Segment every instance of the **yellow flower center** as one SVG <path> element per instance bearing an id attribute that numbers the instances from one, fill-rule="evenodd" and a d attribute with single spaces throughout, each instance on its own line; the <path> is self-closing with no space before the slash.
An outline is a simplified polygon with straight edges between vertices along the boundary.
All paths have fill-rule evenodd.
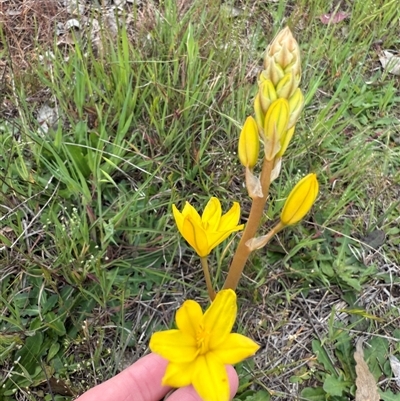
<path id="1" fill-rule="evenodd" d="M 209 351 L 209 343 L 210 333 L 203 328 L 201 324 L 200 327 L 198 331 L 197 332 L 196 337 L 197 349 L 199 350 L 199 354 L 202 355 Z"/>

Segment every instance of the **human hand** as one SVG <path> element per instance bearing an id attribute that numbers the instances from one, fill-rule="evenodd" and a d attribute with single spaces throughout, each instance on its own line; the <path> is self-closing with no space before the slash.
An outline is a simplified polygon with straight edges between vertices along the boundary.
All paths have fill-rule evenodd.
<path id="1" fill-rule="evenodd" d="M 171 389 L 170 387 L 162 386 L 161 381 L 168 363 L 169 362 L 155 354 L 150 354 L 142 358 L 126 369 L 114 377 L 103 383 L 91 389 L 78 398 L 76 401 L 160 401 Z M 192 386 L 188 386 L 176 390 L 168 397 L 168 401 L 202 401 Z M 230 384 L 230 398 L 232 399 L 236 393 L 238 386 L 238 378 L 233 366 L 226 366 Z"/>

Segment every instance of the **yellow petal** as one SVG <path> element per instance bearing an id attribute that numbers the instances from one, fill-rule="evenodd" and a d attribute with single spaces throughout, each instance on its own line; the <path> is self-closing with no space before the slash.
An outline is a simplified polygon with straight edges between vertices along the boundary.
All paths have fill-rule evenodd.
<path id="1" fill-rule="evenodd" d="M 196 358 L 198 351 L 196 344 L 196 339 L 189 335 L 190 334 L 183 333 L 179 330 L 166 330 L 168 331 L 157 332 L 152 334 L 149 345 L 151 351 L 172 362 L 180 363 L 191 362 Z"/>
<path id="2" fill-rule="evenodd" d="M 173 215 L 175 220 L 175 222 L 179 231 L 182 232 L 183 224 L 184 217 L 180 211 L 179 213 L 179 211 L 175 205 L 174 203 L 172 206 Z"/>
<path id="3" fill-rule="evenodd" d="M 203 401 L 229 401 L 230 393 L 228 377 L 225 366 L 221 363 L 211 353 L 200 356 L 196 361 L 196 366 L 193 375 L 192 384 L 196 391 Z"/>
<path id="4" fill-rule="evenodd" d="M 259 348 L 259 345 L 249 338 L 240 334 L 235 333 L 231 333 L 225 340 L 224 342 L 219 345 L 217 349 L 213 350 L 212 353 L 224 364 L 235 364 L 243 360 L 256 353 Z"/>
<path id="5" fill-rule="evenodd" d="M 212 197 L 207 204 L 204 210 L 201 218 L 203 227 L 207 231 L 212 231 L 216 230 L 219 224 L 222 213 L 221 205 L 219 199 L 215 197 Z"/>
<path id="6" fill-rule="evenodd" d="M 210 333 L 209 348 L 211 351 L 218 348 L 219 345 L 224 342 L 231 331 L 236 318 L 237 311 L 236 296 L 235 292 L 230 289 L 225 290 L 221 290 L 205 313 L 203 319 L 203 327 L 206 332 Z"/>
<path id="7" fill-rule="evenodd" d="M 178 310 L 176 314 L 176 322 L 178 329 L 185 333 L 190 335 L 194 338 L 196 338 L 197 333 L 203 314 L 202 310 L 199 304 L 192 300 L 186 300 L 183 304 Z"/>
<path id="8" fill-rule="evenodd" d="M 236 231 L 242 230 L 244 227 L 244 225 L 239 225 L 227 231 L 225 231 L 210 233 L 207 235 L 208 241 L 208 243 L 210 251 L 213 249 L 222 242 L 232 233 Z"/>
<path id="9" fill-rule="evenodd" d="M 187 386 L 191 384 L 192 382 L 193 371 L 196 365 L 195 362 L 190 362 L 186 363 L 180 363 L 182 364 L 174 363 L 169 363 L 167 366 L 166 371 L 163 377 L 162 381 L 162 385 L 167 386 L 178 388 Z"/>
<path id="10" fill-rule="evenodd" d="M 199 225 L 201 225 L 201 218 L 199 214 L 193 206 L 188 202 L 186 202 L 183 210 L 182 211 L 183 218 L 184 217 L 190 216 L 195 223 Z"/>
<path id="11" fill-rule="evenodd" d="M 221 217 L 220 223 L 218 229 L 218 231 L 222 231 L 231 229 L 236 228 L 240 218 L 240 206 L 238 202 L 234 202 L 233 205 L 230 210 Z"/>
<path id="12" fill-rule="evenodd" d="M 188 243 L 193 247 L 200 257 L 204 257 L 208 255 L 212 248 L 209 248 L 208 243 L 207 236 L 202 227 L 198 225 L 192 220 L 191 215 L 188 215 L 184 220 L 182 229 L 181 233 Z"/>
<path id="13" fill-rule="evenodd" d="M 291 225 L 296 223 L 302 219 L 308 212 L 312 206 L 318 194 L 319 186 L 316 176 L 316 174 L 309 174 L 297 183 L 290 193 L 286 201 L 280 216 L 282 224 L 287 225 Z"/>

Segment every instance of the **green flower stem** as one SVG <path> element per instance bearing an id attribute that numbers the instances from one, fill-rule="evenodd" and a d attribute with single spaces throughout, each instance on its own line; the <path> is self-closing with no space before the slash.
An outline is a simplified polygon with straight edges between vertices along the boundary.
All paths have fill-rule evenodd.
<path id="1" fill-rule="evenodd" d="M 206 283 L 208 294 L 211 301 L 213 301 L 215 298 L 216 294 L 213 288 L 211 281 L 208 264 L 207 257 L 201 257 L 200 259 Z"/>
<path id="2" fill-rule="evenodd" d="M 239 243 L 228 272 L 228 275 L 224 284 L 224 289 L 231 289 L 235 291 L 247 260 L 251 252 L 250 248 L 246 244 L 247 241 L 255 237 L 258 228 L 261 221 L 268 195 L 271 181 L 270 179 L 274 161 L 270 161 L 264 158 L 261 174 L 261 181 L 263 196 L 262 198 L 254 198 L 252 204 L 249 217 L 241 239 Z"/>

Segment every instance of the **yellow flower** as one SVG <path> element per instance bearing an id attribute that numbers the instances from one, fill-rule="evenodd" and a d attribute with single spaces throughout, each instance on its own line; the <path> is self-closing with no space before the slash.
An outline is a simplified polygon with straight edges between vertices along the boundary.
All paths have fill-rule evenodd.
<path id="1" fill-rule="evenodd" d="M 236 201 L 226 214 L 222 215 L 222 209 L 219 199 L 212 197 L 206 206 L 201 217 L 195 209 L 187 202 L 182 212 L 179 212 L 175 205 L 172 206 L 174 218 L 179 231 L 186 240 L 195 250 L 200 257 L 206 257 L 211 251 L 214 248 L 222 242 L 233 232 L 243 229 L 244 225 L 237 225 L 240 218 L 240 206 Z"/>
<path id="2" fill-rule="evenodd" d="M 318 194 L 319 186 L 316 176 L 317 175 L 312 173 L 306 176 L 295 185 L 286 201 L 280 216 L 281 222 L 284 225 L 292 225 L 300 221 L 308 212 L 311 208 Z"/>
<path id="3" fill-rule="evenodd" d="M 219 291 L 211 305 L 204 314 L 199 304 L 192 300 L 186 300 L 176 313 L 176 321 L 177 329 L 153 333 L 149 344 L 151 351 L 170 361 L 162 381 L 163 385 L 174 387 L 182 387 L 192 384 L 199 395 L 204 401 L 229 401 L 229 384 L 225 366 L 237 363 L 254 354 L 260 348 L 255 342 L 245 336 L 231 332 L 237 313 L 236 294 L 232 289 Z"/>

